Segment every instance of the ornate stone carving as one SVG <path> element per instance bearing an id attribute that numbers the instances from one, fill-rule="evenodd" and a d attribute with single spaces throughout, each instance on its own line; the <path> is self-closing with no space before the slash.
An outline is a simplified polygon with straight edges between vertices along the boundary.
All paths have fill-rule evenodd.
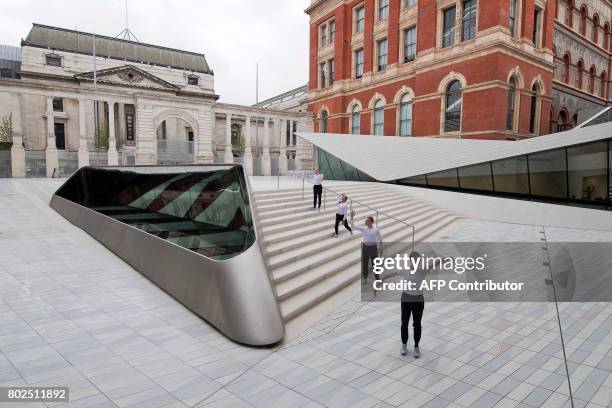
<path id="1" fill-rule="evenodd" d="M 118 73 L 117 76 L 122 80 L 131 83 L 137 83 L 141 82 L 144 78 L 144 76 L 139 72 L 135 70 L 130 69 Z"/>

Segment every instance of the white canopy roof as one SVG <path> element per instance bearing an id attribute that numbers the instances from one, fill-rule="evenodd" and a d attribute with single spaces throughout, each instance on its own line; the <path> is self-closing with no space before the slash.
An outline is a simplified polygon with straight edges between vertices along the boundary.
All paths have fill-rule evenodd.
<path id="1" fill-rule="evenodd" d="M 598 125 L 576 128 L 568 131 L 516 141 L 457 139 L 426 137 L 407 137 L 340 134 L 328 134 L 297 132 L 298 136 L 333 155 L 379 181 L 389 181 L 495 160 L 605 139 L 612 138 L 612 122 Z"/>

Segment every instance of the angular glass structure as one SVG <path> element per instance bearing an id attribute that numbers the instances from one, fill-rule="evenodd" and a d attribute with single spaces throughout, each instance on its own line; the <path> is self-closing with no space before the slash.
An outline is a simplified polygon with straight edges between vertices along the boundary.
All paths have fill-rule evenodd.
<path id="1" fill-rule="evenodd" d="M 253 220 L 245 180 L 241 178 L 236 167 L 217 170 L 173 173 L 170 167 L 168 173 L 150 174 L 120 170 L 86 167 L 57 191 L 57 195 L 128 225 L 216 260 L 227 259 L 242 253 L 255 242 Z"/>
<path id="2" fill-rule="evenodd" d="M 212 324 L 232 340 L 251 345 L 267 345 L 276 343 L 284 337 L 284 325 L 259 244 L 257 226 L 253 218 L 248 181 L 241 165 L 190 165 L 182 166 L 82 167 L 65 182 L 52 197 L 50 206 L 72 223 L 85 231 L 189 309 Z"/>

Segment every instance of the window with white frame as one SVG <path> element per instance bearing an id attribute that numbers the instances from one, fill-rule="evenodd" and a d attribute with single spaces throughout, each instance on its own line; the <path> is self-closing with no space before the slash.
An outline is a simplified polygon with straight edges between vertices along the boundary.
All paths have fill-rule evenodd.
<path id="1" fill-rule="evenodd" d="M 456 24 L 455 19 L 455 15 L 456 10 L 455 5 L 443 10 L 443 16 L 442 39 L 442 48 L 449 47 L 454 45 L 455 37 L 455 28 Z"/>
<path id="2" fill-rule="evenodd" d="M 335 63 L 334 59 L 330 59 L 327 64 L 328 66 L 328 80 L 329 86 L 333 85 L 334 81 L 335 71 Z"/>
<path id="3" fill-rule="evenodd" d="M 381 40 L 377 41 L 377 65 L 378 71 L 383 71 L 387 68 L 388 46 L 388 42 L 386 38 Z"/>
<path id="4" fill-rule="evenodd" d="M 365 8 L 363 5 L 358 7 L 355 10 L 355 32 L 359 33 L 364 31 L 365 17 Z"/>
<path id="5" fill-rule="evenodd" d="M 513 130 L 514 128 L 515 107 L 516 103 L 516 81 L 514 76 L 512 76 L 509 81 L 508 100 L 507 120 L 506 127 L 507 130 Z"/>
<path id="6" fill-rule="evenodd" d="M 517 10 L 517 1 L 515 0 L 510 0 L 509 11 L 509 29 L 512 36 L 516 36 L 515 29 L 516 31 Z"/>
<path id="7" fill-rule="evenodd" d="M 378 0 L 378 20 L 381 21 L 385 20 L 388 18 L 389 10 L 389 0 Z"/>
<path id="8" fill-rule="evenodd" d="M 542 21 L 542 9 L 541 9 L 537 7 L 535 9 L 534 16 L 533 29 L 532 40 L 534 44 L 535 47 L 540 48 L 541 36 L 542 27 L 541 29 Z"/>
<path id="9" fill-rule="evenodd" d="M 330 45 L 334 43 L 335 39 L 335 20 L 332 19 L 329 23 L 329 43 Z"/>
<path id="10" fill-rule="evenodd" d="M 412 99 L 410 94 L 405 94 L 401 99 L 400 103 L 399 112 L 399 136 L 411 136 L 412 116 Z"/>
<path id="11" fill-rule="evenodd" d="M 461 127 L 462 94 L 461 84 L 458 80 L 454 80 L 446 87 L 445 103 L 444 132 L 450 132 L 459 131 Z"/>
<path id="12" fill-rule="evenodd" d="M 405 7 L 410 7 L 416 5 L 417 1 L 418 0 L 404 0 L 404 3 Z"/>
<path id="13" fill-rule="evenodd" d="M 328 129 L 328 112 L 324 110 L 321 114 L 320 131 L 322 133 L 327 133 Z"/>
<path id="14" fill-rule="evenodd" d="M 416 53 L 416 27 L 410 27 L 404 31 L 404 62 L 408 62 L 414 60 Z"/>
<path id="15" fill-rule="evenodd" d="M 358 105 L 355 105 L 352 110 L 351 113 L 351 134 L 359 134 L 361 133 L 360 124 L 361 113 Z"/>
<path id="16" fill-rule="evenodd" d="M 321 63 L 320 64 L 320 88 L 325 88 L 327 83 L 326 76 L 327 78 L 327 63 L 325 62 Z"/>
<path id="17" fill-rule="evenodd" d="M 323 48 L 327 46 L 327 24 L 322 24 L 320 27 L 320 48 Z"/>
<path id="18" fill-rule="evenodd" d="M 355 64 L 355 77 L 360 79 L 363 75 L 364 65 L 364 50 L 362 49 L 357 49 L 354 54 Z"/>
<path id="19" fill-rule="evenodd" d="M 472 40 L 475 37 L 477 29 L 477 0 L 464 0 L 462 4 L 462 41 Z"/>
<path id="20" fill-rule="evenodd" d="M 373 116 L 373 135 L 384 135 L 384 105 L 383 100 L 379 99 L 374 103 Z"/>

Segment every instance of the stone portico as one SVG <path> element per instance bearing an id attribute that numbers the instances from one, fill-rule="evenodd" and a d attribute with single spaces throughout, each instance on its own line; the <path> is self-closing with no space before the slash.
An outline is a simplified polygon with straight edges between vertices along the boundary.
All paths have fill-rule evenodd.
<path id="1" fill-rule="evenodd" d="M 78 167 L 90 164 L 124 165 L 131 164 L 218 163 L 242 162 L 250 174 L 286 174 L 289 168 L 312 168 L 312 146 L 306 146 L 292 134 L 296 131 L 313 131 L 313 120 L 310 114 L 273 109 L 220 103 L 214 91 L 213 71 L 209 68 L 204 55 L 102 36 L 95 36 L 97 57 L 93 57 L 93 34 L 35 24 L 21 46 L 21 66 L 18 78 L 0 78 L 0 118 L 10 115 L 13 124 L 12 177 L 27 176 L 27 157 L 38 151 L 44 157 L 47 177 L 58 175 L 63 164 L 70 160 L 78 161 Z"/>

